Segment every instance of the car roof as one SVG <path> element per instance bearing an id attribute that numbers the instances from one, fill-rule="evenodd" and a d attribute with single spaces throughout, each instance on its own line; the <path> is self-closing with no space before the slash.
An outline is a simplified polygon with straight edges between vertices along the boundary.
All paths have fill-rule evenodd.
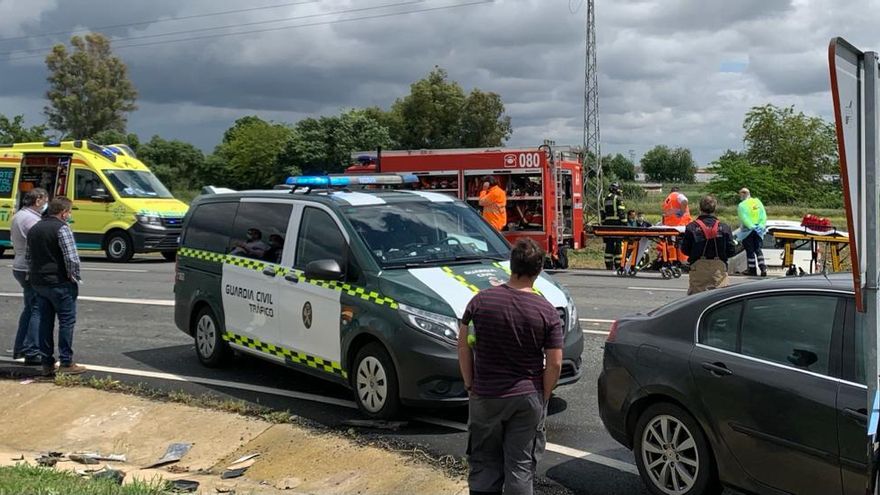
<path id="1" fill-rule="evenodd" d="M 780 290 L 831 290 L 852 293 L 854 292 L 851 273 L 832 273 L 827 275 L 819 274 L 796 277 L 789 277 L 769 279 L 734 285 L 724 289 L 708 291 L 698 295 L 708 299 L 725 298 L 757 292 Z"/>
<path id="2" fill-rule="evenodd" d="M 197 202 L 209 202 L 227 200 L 239 200 L 245 198 L 258 198 L 287 199 L 320 203 L 335 206 L 373 206 L 385 204 L 394 204 L 419 202 L 424 203 L 461 202 L 457 198 L 447 195 L 425 191 L 398 190 L 338 189 L 315 189 L 308 192 L 293 192 L 287 188 L 278 190 L 254 190 L 202 195 L 197 198 Z"/>

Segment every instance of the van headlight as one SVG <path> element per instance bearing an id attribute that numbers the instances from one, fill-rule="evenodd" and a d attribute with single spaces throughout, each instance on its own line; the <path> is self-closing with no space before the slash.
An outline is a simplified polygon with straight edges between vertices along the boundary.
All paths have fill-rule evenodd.
<path id="1" fill-rule="evenodd" d="M 146 225 L 155 226 L 162 226 L 162 222 L 160 217 L 156 215 L 142 214 L 137 214 L 136 217 L 139 223 Z"/>
<path id="2" fill-rule="evenodd" d="M 567 331 L 569 332 L 574 331 L 579 323 L 578 314 L 577 308 L 572 298 L 567 295 L 568 325 Z"/>
<path id="3" fill-rule="evenodd" d="M 398 309 L 400 314 L 409 325 L 416 329 L 433 337 L 439 338 L 450 343 L 456 343 L 458 336 L 458 320 L 455 318 L 431 312 L 408 306 L 403 304 L 399 304 Z"/>

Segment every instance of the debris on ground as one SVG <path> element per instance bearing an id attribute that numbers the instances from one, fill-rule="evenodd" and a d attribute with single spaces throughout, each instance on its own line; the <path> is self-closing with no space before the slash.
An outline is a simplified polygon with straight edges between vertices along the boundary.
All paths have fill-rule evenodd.
<path id="1" fill-rule="evenodd" d="M 228 470 L 240 468 L 245 467 L 249 467 L 254 464 L 256 458 L 261 454 L 259 453 L 253 453 L 241 457 L 232 462 L 227 468 Z"/>
<path id="2" fill-rule="evenodd" d="M 408 422 L 402 421 L 372 420 L 350 419 L 342 422 L 343 425 L 365 428 L 372 428 L 393 431 L 397 431 L 408 425 Z"/>
<path id="3" fill-rule="evenodd" d="M 190 471 L 190 468 L 186 466 L 182 466 L 174 464 L 167 467 L 166 470 L 171 473 L 175 474 L 179 474 L 186 473 Z"/>
<path id="4" fill-rule="evenodd" d="M 215 492 L 219 494 L 229 494 L 234 495 L 236 492 L 235 487 L 230 485 L 219 484 L 214 487 Z"/>
<path id="5" fill-rule="evenodd" d="M 298 478 L 285 478 L 280 480 L 275 484 L 275 488 L 281 490 L 291 490 L 296 488 L 302 484 L 302 480 Z"/>
<path id="6" fill-rule="evenodd" d="M 113 482 L 118 485 L 122 484 L 126 474 L 122 471 L 105 466 L 104 468 L 91 474 L 91 478 L 94 480 L 109 480 Z"/>
<path id="7" fill-rule="evenodd" d="M 158 467 L 177 462 L 185 456 L 194 445 L 191 443 L 171 443 L 168 447 L 163 457 L 156 462 L 150 465 L 145 467 L 145 469 L 149 469 Z"/>
<path id="8" fill-rule="evenodd" d="M 13 461 L 24 461 L 25 458 L 24 455 L 19 455 L 18 457 L 10 459 Z"/>
<path id="9" fill-rule="evenodd" d="M 245 468 L 231 469 L 224 471 L 221 476 L 221 479 L 231 479 L 241 477 L 247 470 L 246 466 Z"/>
<path id="10" fill-rule="evenodd" d="M 68 458 L 72 461 L 82 464 L 91 465 L 96 465 L 100 463 L 98 459 L 94 456 L 87 454 L 73 453 L 68 455 Z"/>
<path id="11" fill-rule="evenodd" d="M 60 452 L 49 452 L 41 455 L 35 459 L 37 465 L 44 467 L 53 467 L 63 458 L 63 454 Z"/>
<path id="12" fill-rule="evenodd" d="M 179 480 L 170 481 L 171 491 L 177 493 L 190 493 L 194 492 L 198 489 L 199 485 L 199 481 L 181 479 Z"/>

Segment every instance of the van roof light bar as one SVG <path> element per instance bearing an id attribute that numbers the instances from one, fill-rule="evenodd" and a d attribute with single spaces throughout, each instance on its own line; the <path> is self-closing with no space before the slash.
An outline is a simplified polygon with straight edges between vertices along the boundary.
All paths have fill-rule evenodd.
<path id="1" fill-rule="evenodd" d="M 417 183 L 419 178 L 414 175 L 410 174 L 377 174 L 373 175 L 342 175 L 320 176 L 292 176 L 287 179 L 285 185 L 291 186 L 295 189 L 299 187 L 314 189 L 344 188 L 352 186 L 381 185 L 399 185 Z"/>

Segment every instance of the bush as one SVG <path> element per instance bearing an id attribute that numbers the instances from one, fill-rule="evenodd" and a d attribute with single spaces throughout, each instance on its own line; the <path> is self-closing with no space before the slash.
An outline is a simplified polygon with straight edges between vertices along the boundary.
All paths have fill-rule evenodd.
<path id="1" fill-rule="evenodd" d="M 647 193 L 641 185 L 636 183 L 622 183 L 623 197 L 628 200 L 642 200 L 647 197 Z"/>

